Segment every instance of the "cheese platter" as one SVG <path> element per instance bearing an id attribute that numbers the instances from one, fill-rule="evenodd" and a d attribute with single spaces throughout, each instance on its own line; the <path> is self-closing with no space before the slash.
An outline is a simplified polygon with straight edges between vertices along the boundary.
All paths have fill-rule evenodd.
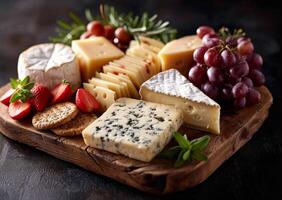
<path id="1" fill-rule="evenodd" d="M 254 51 L 254 46 L 251 40 L 242 29 L 236 29 L 232 32 L 227 28 L 223 27 L 216 32 L 211 26 L 200 26 L 194 34 L 176 39 L 176 30 L 166 22 L 159 21 L 156 15 L 150 17 L 145 12 L 141 17 L 130 14 L 119 14 L 112 6 L 100 6 L 101 16 L 93 17 L 90 11 L 86 9 L 87 24 L 73 14 L 69 15 L 73 21 L 71 26 L 65 22 L 59 21 L 60 30 L 57 36 L 51 38 L 51 42 L 32 46 L 19 55 L 18 66 L 18 79 L 11 79 L 10 83 L 0 88 L 0 130 L 2 134 L 11 139 L 34 147 L 51 155 L 148 193 L 163 194 L 180 191 L 197 185 L 205 180 L 226 160 L 251 139 L 267 117 L 273 98 L 265 85 L 265 78 L 262 72 L 263 58 Z"/>

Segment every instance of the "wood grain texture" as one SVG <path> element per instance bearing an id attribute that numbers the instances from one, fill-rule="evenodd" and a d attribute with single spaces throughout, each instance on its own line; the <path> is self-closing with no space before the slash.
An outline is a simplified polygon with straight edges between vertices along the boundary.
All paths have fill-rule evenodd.
<path id="1" fill-rule="evenodd" d="M 156 159 L 149 163 L 146 163 L 128 158 L 123 156 L 110 153 L 105 151 L 87 147 L 80 136 L 73 138 L 60 137 L 55 135 L 48 131 L 37 131 L 31 125 L 29 120 L 22 122 L 17 122 L 10 118 L 7 112 L 7 107 L 1 104 L 0 107 L 0 130 L 6 137 L 28 145 L 45 152 L 58 158 L 75 164 L 80 166 L 95 173 L 103 175 L 143 191 L 156 194 L 165 194 L 182 190 L 198 185 L 206 179 L 226 160 L 230 157 L 252 137 L 262 124 L 268 115 L 268 111 L 272 103 L 272 95 L 266 87 L 261 87 L 262 101 L 257 105 L 243 109 L 238 112 L 227 112 L 222 115 L 221 120 L 221 136 L 212 136 L 210 144 L 206 151 L 209 160 L 206 162 L 195 162 L 189 163 L 178 169 L 174 168 L 171 161 Z M 204 132 L 193 130 L 183 125 L 179 132 L 187 134 L 189 138 L 196 137 L 205 134 Z M 10 87 L 7 85 L 0 89 L 0 96 Z"/>

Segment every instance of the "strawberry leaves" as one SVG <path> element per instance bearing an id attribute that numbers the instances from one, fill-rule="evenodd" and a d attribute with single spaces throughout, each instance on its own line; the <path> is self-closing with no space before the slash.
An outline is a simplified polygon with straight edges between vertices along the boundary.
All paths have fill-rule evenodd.
<path id="1" fill-rule="evenodd" d="M 167 159 L 176 159 L 175 164 L 174 162 L 174 167 L 179 167 L 183 165 L 186 162 L 194 160 L 200 161 L 204 160 L 205 161 L 208 159 L 206 155 L 203 154 L 204 149 L 208 146 L 210 140 L 210 136 L 203 136 L 199 138 L 189 141 L 185 134 L 184 136 L 179 133 L 175 132 L 174 137 L 178 145 L 172 147 L 168 149 L 161 152 L 159 156 L 159 157 Z"/>
<path id="2" fill-rule="evenodd" d="M 12 96 L 10 100 L 10 103 L 17 102 L 15 101 L 21 100 L 22 102 L 26 102 L 28 99 L 32 97 L 32 94 L 31 89 L 33 88 L 34 84 L 33 82 L 30 82 L 30 80 L 29 76 L 26 76 L 25 78 L 21 80 L 17 79 L 10 79 L 10 84 L 11 86 L 15 91 Z"/>

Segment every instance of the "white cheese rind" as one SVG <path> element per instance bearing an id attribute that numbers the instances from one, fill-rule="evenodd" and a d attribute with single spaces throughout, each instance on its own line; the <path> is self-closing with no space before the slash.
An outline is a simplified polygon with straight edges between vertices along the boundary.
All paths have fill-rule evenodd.
<path id="1" fill-rule="evenodd" d="M 171 106 L 126 98 L 120 98 L 99 118 L 85 129 L 82 133 L 86 145 L 96 148 L 105 150 L 113 153 L 122 154 L 131 158 L 147 162 L 151 161 L 168 143 L 171 139 L 174 132 L 177 131 L 183 122 L 183 116 L 181 111 Z"/>
<path id="2" fill-rule="evenodd" d="M 18 60 L 18 76 L 20 80 L 27 76 L 30 76 L 31 81 L 37 82 L 42 84 L 50 89 L 63 81 L 64 79 L 70 82 L 71 86 L 75 89 L 79 88 L 81 84 L 81 81 L 79 65 L 76 56 L 70 47 L 63 44 L 46 43 L 33 46 L 21 53 Z"/>
<path id="3" fill-rule="evenodd" d="M 184 122 L 197 129 L 207 131 L 216 134 L 220 134 L 220 106 L 215 101 L 211 99 L 207 96 L 176 70 L 172 69 L 167 71 L 161 72 L 142 84 L 140 91 L 141 99 L 148 101 L 157 103 L 161 103 L 169 105 L 173 105 L 177 108 L 181 109 L 184 114 Z"/>

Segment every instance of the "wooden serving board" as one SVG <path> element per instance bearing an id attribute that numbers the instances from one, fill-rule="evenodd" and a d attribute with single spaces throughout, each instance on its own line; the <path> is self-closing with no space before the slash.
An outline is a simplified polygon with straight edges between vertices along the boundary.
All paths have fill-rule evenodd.
<path id="1" fill-rule="evenodd" d="M 221 119 L 221 135 L 217 136 L 213 135 L 210 143 L 206 151 L 208 157 L 208 161 L 187 163 L 182 168 L 174 168 L 172 161 L 156 159 L 149 163 L 134 160 L 121 155 L 113 154 L 105 151 L 92 148 L 85 145 L 81 136 L 73 138 L 60 137 L 55 135 L 48 131 L 38 131 L 33 128 L 30 121 L 20 122 L 15 121 L 9 117 L 6 106 L 0 103 L 0 130 L 2 134 L 9 138 L 36 148 L 49 154 L 57 158 L 73 163 L 95 173 L 103 175 L 143 191 L 156 194 L 165 194 L 182 190 L 198 185 L 205 180 L 226 160 L 230 157 L 251 138 L 260 127 L 268 116 L 268 112 L 273 100 L 270 91 L 265 87 L 261 87 L 262 101 L 257 105 L 243 109 L 238 112 L 227 112 L 222 114 Z M 185 133 L 190 138 L 196 137 L 207 133 L 190 129 L 184 125 L 180 130 L 181 133 Z M 9 89 L 8 84 L 0 89 L 0 96 Z"/>

